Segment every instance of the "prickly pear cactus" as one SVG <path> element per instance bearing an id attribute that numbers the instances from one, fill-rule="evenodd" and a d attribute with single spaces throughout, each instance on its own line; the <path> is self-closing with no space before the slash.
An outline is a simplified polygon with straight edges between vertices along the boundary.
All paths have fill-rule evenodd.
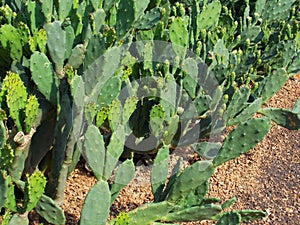
<path id="1" fill-rule="evenodd" d="M 1 101 L 4 103 L 3 101 L 5 101 L 9 110 L 9 113 L 11 117 L 14 121 L 18 130 L 21 131 L 22 129 L 22 120 L 21 118 L 25 117 L 22 115 L 22 111 L 25 108 L 27 99 L 27 94 L 26 89 L 23 83 L 18 74 L 10 72 L 8 72 L 8 73 L 4 80 L 3 81 L 2 87 L 0 95 L 1 95 Z"/>
<path id="2" fill-rule="evenodd" d="M 25 126 L 25 132 L 28 133 L 29 133 L 38 114 L 38 112 L 39 104 L 37 99 L 34 95 L 30 95 L 28 99 L 27 98 L 27 103 L 25 107 L 25 120 L 24 118 Z"/>
<path id="3" fill-rule="evenodd" d="M 27 175 L 25 183 L 23 208 L 22 211 L 25 212 L 27 211 L 28 212 L 32 210 L 34 208 L 41 197 L 44 191 L 46 184 L 46 179 L 42 173 L 38 171 L 29 176 Z"/>

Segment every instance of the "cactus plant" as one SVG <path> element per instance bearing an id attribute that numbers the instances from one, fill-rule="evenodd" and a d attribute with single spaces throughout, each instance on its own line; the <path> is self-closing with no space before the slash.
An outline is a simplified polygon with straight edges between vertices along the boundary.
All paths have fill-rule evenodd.
<path id="1" fill-rule="evenodd" d="M 44 195 L 36 202 L 44 184 L 37 185 L 38 195 L 34 197 L 30 196 L 32 185 L 19 185 L 27 173 L 41 168 L 48 177 L 46 193 L 61 203 L 67 175 L 75 166 L 82 152 L 98 181 L 88 195 L 82 214 L 81 224 L 89 223 L 87 216 L 94 200 L 103 197 L 107 203 L 98 212 L 101 223 L 105 223 L 110 205 L 121 189 L 132 179 L 134 173 L 133 158 L 128 159 L 118 167 L 114 181 L 110 187 L 107 182 L 117 165 L 120 156 L 125 155 L 126 151 L 147 154 L 148 150 L 157 157 L 154 161 L 151 178 L 155 202 L 141 207 L 125 215 L 125 222 L 130 224 L 149 223 L 157 224 L 165 222 L 210 219 L 219 220 L 219 224 L 235 221 L 261 218 L 265 214 L 259 211 L 234 211 L 228 214 L 220 212 L 233 201 L 218 205 L 218 199 L 206 198 L 208 179 L 216 166 L 245 152 L 261 140 L 269 128 L 269 118 L 251 119 L 257 111 L 278 123 L 291 129 L 299 129 L 299 103 L 292 110 L 261 108 L 299 68 L 299 28 L 298 1 L 216 1 L 98 1 L 94 0 L 86 1 L 31 1 L 17 0 L 0 2 L 0 63 L 1 91 L 0 154 L 2 179 L 0 183 L 2 197 L 7 195 L 9 200 L 5 207 L 15 213 L 17 209 L 13 189 L 16 183 L 25 192 L 24 211 L 30 210 L 36 203 L 35 209 L 50 223 L 65 224 L 65 218 L 62 211 L 52 199 Z M 182 172 L 178 162 L 171 177 L 166 181 L 168 150 L 190 144 L 202 156 L 210 161 L 197 162 Z M 211 135 L 220 135 L 225 126 L 238 125 L 227 137 L 223 144 L 207 142 L 198 144 L 200 138 Z M 13 219 L 27 223 L 16 213 Z M 4 220 L 11 219 L 7 209 Z"/>
<path id="2" fill-rule="evenodd" d="M 46 185 L 46 179 L 42 173 L 40 172 L 36 172 L 30 176 L 27 175 L 25 183 L 24 195 L 24 199 L 22 212 L 31 211 L 36 205 L 43 193 Z"/>

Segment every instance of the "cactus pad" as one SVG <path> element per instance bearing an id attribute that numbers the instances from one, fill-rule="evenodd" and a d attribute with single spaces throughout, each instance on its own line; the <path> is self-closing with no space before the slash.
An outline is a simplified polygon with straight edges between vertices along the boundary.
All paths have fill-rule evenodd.
<path id="1" fill-rule="evenodd" d="M 101 225 L 105 225 L 108 217 L 109 216 L 110 202 L 110 198 L 111 194 L 108 185 L 108 183 L 104 181 L 98 181 L 90 190 L 87 195 L 85 199 L 83 207 L 81 213 L 80 225 L 93 225 L 97 224 Z"/>
<path id="2" fill-rule="evenodd" d="M 46 221 L 52 224 L 64 224 L 66 223 L 66 219 L 63 211 L 59 206 L 58 204 L 54 202 L 51 198 L 45 195 L 42 195 L 35 208 L 35 209 L 39 215 L 43 217 Z"/>
<path id="3" fill-rule="evenodd" d="M 34 208 L 41 197 L 44 191 L 44 189 L 46 185 L 46 179 L 42 173 L 38 171 L 31 175 L 26 177 L 24 193 L 24 200 L 22 212 L 30 211 Z"/>
<path id="4" fill-rule="evenodd" d="M 255 118 L 247 121 L 237 126 L 234 130 L 229 133 L 224 142 L 216 157 L 214 158 L 213 163 L 216 166 L 220 165 L 225 162 L 229 160 L 233 159 L 253 148 L 257 143 L 261 141 L 270 129 L 270 120 L 266 118 Z"/>

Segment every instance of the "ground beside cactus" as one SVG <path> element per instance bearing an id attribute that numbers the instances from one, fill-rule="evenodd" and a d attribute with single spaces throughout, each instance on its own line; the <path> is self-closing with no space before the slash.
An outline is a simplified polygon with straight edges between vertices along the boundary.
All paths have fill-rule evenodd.
<path id="1" fill-rule="evenodd" d="M 273 124 L 271 130 L 263 141 L 248 153 L 226 163 L 217 168 L 215 175 L 211 179 L 210 195 L 226 200 L 233 196 L 237 196 L 237 202 L 232 206 L 236 209 L 243 209 L 247 208 L 256 209 L 266 209 L 270 214 L 265 220 L 257 221 L 252 221 L 251 224 L 261 224 L 265 225 L 278 224 L 284 225 L 287 224 L 291 225 L 300 223 L 299 207 L 300 209 L 299 188 L 300 178 L 299 174 L 300 168 L 300 132 L 288 130 Z M 95 178 L 86 171 L 82 164 L 72 173 L 69 179 L 65 190 L 66 198 L 64 208 L 69 225 L 77 224 L 80 214 L 81 207 L 83 203 L 85 196 L 90 188 L 95 182 Z M 118 212 L 131 210 L 144 203 L 152 201 L 149 178 L 149 171 L 145 171 L 140 167 L 142 170 L 128 186 L 121 191 L 120 195 L 116 200 L 111 209 L 111 215 L 115 216 Z M 276 107 L 291 108 L 296 100 L 300 97 L 300 72 L 298 75 L 291 78 L 286 84 L 267 104 L 271 107 Z M 213 224 L 210 222 L 204 222 L 200 223 L 181 223 L 186 225 L 199 224 Z M 194 160 L 194 155 L 192 154 L 185 155 L 187 160 Z"/>

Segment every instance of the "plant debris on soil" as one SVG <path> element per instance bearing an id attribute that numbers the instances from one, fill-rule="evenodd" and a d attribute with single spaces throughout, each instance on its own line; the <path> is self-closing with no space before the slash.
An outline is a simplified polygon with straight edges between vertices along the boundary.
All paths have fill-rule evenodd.
<path id="1" fill-rule="evenodd" d="M 263 141 L 247 153 L 218 167 L 215 173 L 210 180 L 210 190 L 208 195 L 219 198 L 223 201 L 227 200 L 235 196 L 238 201 L 229 209 L 254 209 L 265 210 L 269 215 L 263 219 L 242 224 L 250 224 L 295 225 L 300 224 L 300 173 L 300 135 L 299 130 L 292 131 L 279 126 L 273 123 L 270 131 Z M 111 207 L 111 218 L 115 217 L 121 212 L 127 212 L 145 203 L 153 201 L 149 177 L 150 173 L 149 166 L 141 166 L 137 168 L 136 176 L 130 184 L 121 190 L 120 194 Z M 92 174 L 85 169 L 83 165 L 79 165 L 71 174 L 67 182 L 65 190 L 65 202 L 63 206 L 67 219 L 67 225 L 77 224 L 80 217 L 80 213 L 85 196 L 96 181 Z M 292 108 L 297 99 L 300 98 L 300 91 L 299 87 L 300 73 L 295 76 L 291 77 L 285 85 L 267 104 L 269 107 Z M 195 154 L 188 149 L 184 156 L 184 161 L 189 162 L 195 158 Z M 215 222 L 207 221 L 193 222 L 181 223 L 186 225 L 195 224 L 215 224 Z"/>

